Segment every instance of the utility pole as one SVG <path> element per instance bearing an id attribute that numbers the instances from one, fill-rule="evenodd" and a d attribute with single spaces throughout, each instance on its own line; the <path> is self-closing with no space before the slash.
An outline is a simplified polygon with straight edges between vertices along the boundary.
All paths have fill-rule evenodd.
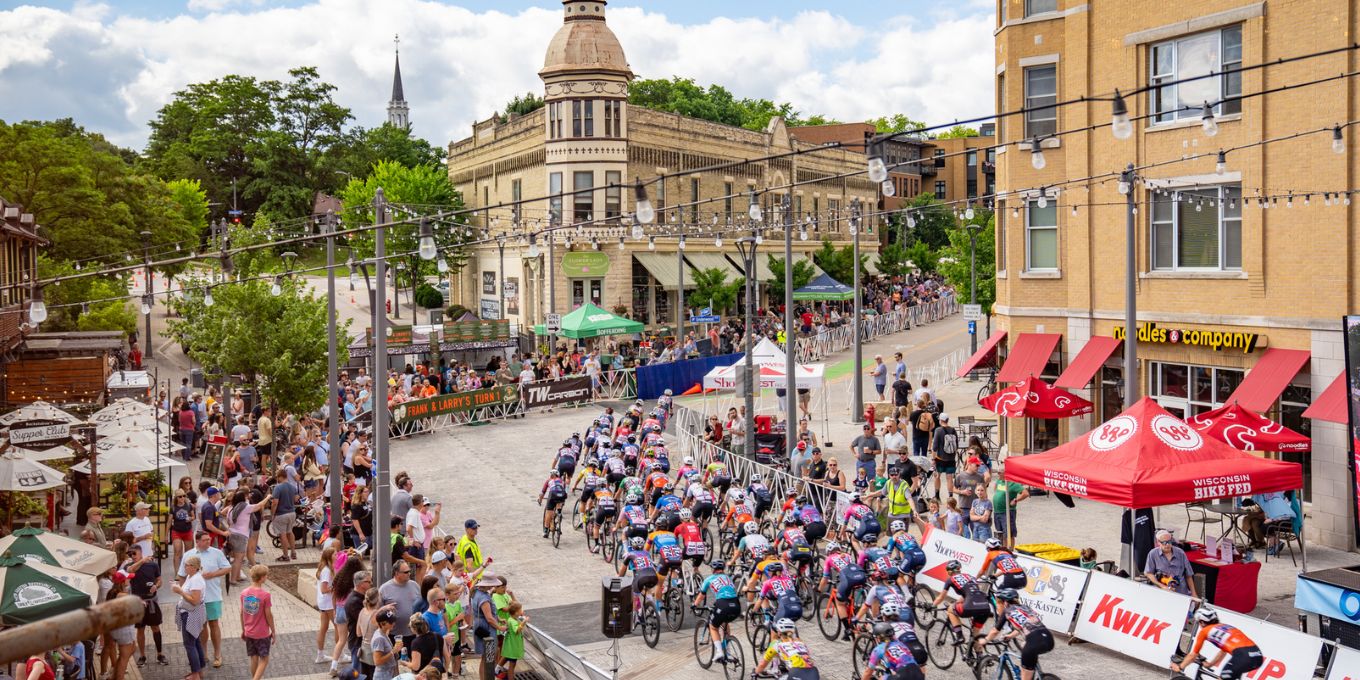
<path id="1" fill-rule="evenodd" d="M 555 271 L 555 262 L 554 251 L 555 231 L 550 230 L 547 234 L 548 250 L 548 260 L 544 269 L 548 278 L 549 290 L 548 310 L 550 314 L 556 314 Z M 557 333 L 549 333 L 548 359 L 555 355 Z M 559 222 L 555 216 L 550 222 L 550 226 L 555 228 Z"/>
<path id="2" fill-rule="evenodd" d="M 375 387 L 373 414 L 373 437 L 377 467 L 373 503 L 374 531 L 371 537 L 375 583 L 385 583 L 392 575 L 391 544 L 387 539 L 387 518 L 391 516 L 389 429 L 389 411 L 387 407 L 387 319 L 384 305 L 374 305 L 373 342 L 374 369 L 373 376 Z M 377 300 L 386 301 L 385 225 L 387 218 L 387 205 L 382 187 L 375 191 L 375 255 Z"/>
<path id="3" fill-rule="evenodd" d="M 499 255 L 499 319 L 506 319 L 505 269 L 505 257 L 504 253 L 506 242 L 506 235 L 503 233 L 497 236 L 497 240 Z"/>
<path id="4" fill-rule="evenodd" d="M 853 343 L 854 347 L 853 404 L 852 422 L 862 422 L 864 413 L 863 392 L 862 317 L 862 304 L 860 248 L 858 231 L 861 211 L 860 201 L 856 196 L 850 204 L 849 232 L 852 238 L 854 299 L 853 304 Z"/>
<path id="5" fill-rule="evenodd" d="M 144 275 L 145 285 L 142 306 L 142 310 L 145 320 L 144 357 L 148 359 L 152 358 L 153 347 L 152 338 L 152 320 L 151 315 L 154 304 L 154 283 L 149 250 L 151 242 L 152 232 L 144 230 L 140 232 L 143 240 L 144 252 Z"/>
<path id="6" fill-rule="evenodd" d="M 795 349 L 795 333 L 793 301 L 793 255 L 792 244 L 793 216 L 790 196 L 786 193 L 783 197 L 782 211 L 784 218 L 784 321 L 786 368 L 786 425 L 785 450 L 786 454 L 791 451 L 793 439 L 797 432 L 795 428 L 797 403 Z"/>
<path id="7" fill-rule="evenodd" d="M 328 356 L 327 377 L 328 449 L 330 496 L 331 509 L 337 509 L 343 507 L 342 476 L 343 461 L 339 453 L 340 409 L 337 402 L 338 371 L 337 324 L 335 270 L 335 237 L 336 225 L 334 211 L 328 211 L 323 225 L 326 235 L 328 314 Z M 339 539 L 342 548 L 345 532 L 341 531 Z"/>
<path id="8" fill-rule="evenodd" d="M 676 315 L 677 319 L 676 345 L 677 349 L 683 347 L 685 326 L 684 281 L 684 262 L 683 257 L 685 246 L 683 230 L 677 242 L 677 251 L 678 285 L 677 294 L 678 298 Z M 685 357 L 677 357 L 678 360 Z"/>
<path id="9" fill-rule="evenodd" d="M 1137 270 L 1136 257 L 1136 204 L 1134 190 L 1135 174 L 1134 167 L 1131 162 L 1121 174 L 1118 188 L 1126 196 L 1126 301 L 1124 359 L 1124 406 L 1129 408 L 1140 399 L 1140 382 L 1138 372 L 1137 354 L 1136 293 Z"/>
<path id="10" fill-rule="evenodd" d="M 754 397 L 757 381 L 753 365 L 754 307 L 754 271 L 756 251 L 755 230 L 753 226 L 752 236 L 738 239 L 737 246 L 743 258 L 746 273 L 745 288 L 745 331 L 743 340 L 744 348 L 743 366 L 745 378 L 744 383 L 746 416 L 745 425 L 745 441 L 744 454 L 750 459 L 754 460 L 754 443 L 752 422 L 754 417 Z"/>
<path id="11" fill-rule="evenodd" d="M 977 305 L 976 250 L 977 231 L 982 227 L 976 224 L 970 224 L 966 227 L 969 233 L 970 241 L 970 304 Z M 977 350 L 977 338 L 976 327 L 970 335 L 970 356 L 976 354 Z"/>

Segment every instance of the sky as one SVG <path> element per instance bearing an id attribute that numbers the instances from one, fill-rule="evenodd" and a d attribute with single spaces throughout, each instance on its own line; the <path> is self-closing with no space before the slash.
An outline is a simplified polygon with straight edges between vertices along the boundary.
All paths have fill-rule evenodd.
<path id="1" fill-rule="evenodd" d="M 338 86 L 336 100 L 354 111 L 354 124 L 370 127 L 383 123 L 392 80 L 394 36 L 399 34 L 404 88 L 414 132 L 440 146 L 469 136 L 473 122 L 486 119 L 517 94 L 543 91 L 537 75 L 548 42 L 562 23 L 560 2 L 547 0 L 42 0 L 28 3 L 0 1 L 0 120 L 69 118 L 121 145 L 141 151 L 156 111 L 187 85 L 233 73 L 282 80 L 290 67 L 316 65 L 324 79 Z M 608 20 L 639 78 L 686 77 L 723 85 L 739 97 L 760 97 L 790 102 L 803 114 L 821 113 L 846 122 L 899 113 L 932 124 L 992 114 L 994 0 L 961 0 L 955 2 L 848 0 L 616 0 L 608 6 Z"/>

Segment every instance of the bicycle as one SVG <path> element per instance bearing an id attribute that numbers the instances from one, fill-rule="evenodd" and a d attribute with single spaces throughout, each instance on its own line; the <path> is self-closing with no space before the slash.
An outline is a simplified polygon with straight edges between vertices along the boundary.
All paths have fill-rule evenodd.
<path id="1" fill-rule="evenodd" d="M 915 625 L 920 630 L 927 631 L 943 620 L 947 621 L 947 617 L 942 616 L 942 610 L 933 605 L 935 594 L 927 585 L 917 583 L 911 586 L 911 607 L 914 615 Z"/>
<path id="2" fill-rule="evenodd" d="M 774 622 L 773 611 L 767 607 L 757 611 L 747 609 L 745 626 L 748 640 L 752 645 L 755 654 L 758 655 L 769 645 L 770 629 Z"/>
<path id="3" fill-rule="evenodd" d="M 852 629 L 852 646 L 851 650 L 854 678 L 860 678 L 873 650 L 876 645 L 876 641 L 872 633 L 872 627 L 878 621 L 870 619 L 860 619 L 851 621 Z"/>
<path id="4" fill-rule="evenodd" d="M 560 543 L 562 536 L 561 524 L 562 522 L 562 513 L 560 508 L 555 514 L 549 528 L 549 533 L 553 547 L 556 548 L 560 547 Z"/>
<path id="5" fill-rule="evenodd" d="M 819 628 L 825 638 L 830 641 L 834 641 L 841 637 L 842 632 L 842 624 L 838 609 L 838 605 L 842 604 L 837 593 L 835 579 L 830 584 L 827 592 L 817 592 L 814 608 Z M 847 605 L 853 613 L 864 603 L 866 586 L 859 586 L 852 591 L 851 600 Z"/>
<path id="6" fill-rule="evenodd" d="M 999 654 L 985 654 L 980 656 L 974 668 L 975 674 L 978 680 L 1020 680 L 1022 676 L 1018 658 L 1020 654 L 1005 640 L 996 640 L 986 643 L 985 647 L 997 647 Z M 1043 672 L 1040 663 L 1036 663 L 1034 676 L 1035 680 L 1060 680 L 1056 675 Z M 1172 679 L 1193 680 L 1184 675 L 1173 674 Z M 1199 673 L 1197 672 L 1194 680 L 1198 679 Z"/>
<path id="7" fill-rule="evenodd" d="M 1173 672 L 1171 675 L 1171 680 L 1198 680 L 1202 677 L 1207 677 L 1215 679 L 1220 677 L 1216 669 L 1204 667 L 1207 660 L 1203 655 L 1197 655 L 1194 660 L 1196 667 L 1195 675 L 1188 675 L 1183 672 Z M 1057 677 L 1050 674 L 1043 674 L 1042 679 L 1036 665 L 1036 680 L 1041 680 L 1045 678 L 1049 680 L 1053 680 Z M 1019 678 L 1018 674 L 1013 677 Z"/>
<path id="8" fill-rule="evenodd" d="M 711 637 L 710 626 L 712 611 L 710 607 L 692 607 L 691 611 L 700 619 L 694 634 L 694 649 L 696 660 L 702 668 L 707 669 L 711 667 L 714 661 L 714 650 Z M 724 667 L 724 673 L 727 680 L 745 680 L 745 659 L 742 647 L 730 631 L 730 624 L 724 624 L 723 629 L 724 636 L 722 646 L 726 660 L 721 662 Z"/>
<path id="9" fill-rule="evenodd" d="M 985 383 L 980 389 L 977 395 L 977 401 L 980 401 L 997 391 L 998 385 L 996 380 L 997 370 L 994 362 L 984 367 L 978 367 L 978 371 L 986 371 Z"/>
<path id="10" fill-rule="evenodd" d="M 655 602 L 646 592 L 641 595 L 634 595 L 640 601 L 635 616 L 635 625 L 640 631 L 645 644 L 650 648 L 655 648 L 659 642 L 660 628 L 660 619 Z"/>
<path id="11" fill-rule="evenodd" d="M 662 609 L 665 615 L 667 628 L 672 632 L 676 632 L 684 625 L 685 598 L 687 594 L 687 589 L 682 566 L 681 570 L 672 570 L 668 576 L 665 593 L 663 597 Z"/>

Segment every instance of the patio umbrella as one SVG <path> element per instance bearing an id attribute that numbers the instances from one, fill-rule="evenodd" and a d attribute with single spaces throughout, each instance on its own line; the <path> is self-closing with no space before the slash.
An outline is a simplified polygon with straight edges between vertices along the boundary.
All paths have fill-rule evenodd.
<path id="1" fill-rule="evenodd" d="M 1262 416 L 1234 402 L 1190 418 L 1186 422 L 1202 434 L 1245 451 L 1308 451 L 1312 448 L 1310 438 Z"/>
<path id="2" fill-rule="evenodd" d="M 184 467 L 185 463 L 163 454 L 158 459 L 155 450 L 138 446 L 116 445 L 98 452 L 97 466 L 99 475 L 114 474 L 141 473 L 174 467 Z M 86 460 L 71 467 L 73 471 L 89 474 L 91 470 L 90 460 Z"/>
<path id="3" fill-rule="evenodd" d="M 33 492 L 66 486 L 63 474 L 54 469 L 16 453 L 12 449 L 0 455 L 0 491 L 21 492 Z"/>
<path id="4" fill-rule="evenodd" d="M 96 443 L 96 449 L 101 453 L 116 447 L 126 447 L 140 449 L 150 454 L 154 459 L 154 453 L 159 449 L 163 457 L 171 452 L 184 450 L 185 446 L 171 438 L 166 428 L 162 428 L 158 439 L 153 430 L 120 431 L 99 438 Z"/>
<path id="5" fill-rule="evenodd" d="M 61 445 L 43 450 L 35 450 L 11 445 L 6 451 L 6 453 L 13 453 L 31 461 L 40 461 L 63 460 L 74 456 L 74 451 L 69 447 L 65 445 Z"/>
<path id="6" fill-rule="evenodd" d="M 163 430 L 169 427 L 167 422 L 159 420 L 149 413 L 133 413 L 116 418 L 99 421 L 90 419 L 96 425 L 98 436 L 110 436 L 115 433 L 119 432 L 143 430 L 155 430 L 158 423 Z"/>
<path id="7" fill-rule="evenodd" d="M 1009 387 L 989 395 L 979 400 L 979 404 L 990 411 L 1006 417 L 1028 417 L 1046 419 L 1071 417 L 1089 414 L 1092 410 L 1092 403 L 1063 389 L 1050 386 L 1039 378 L 1032 377 L 1019 381 Z"/>
<path id="8" fill-rule="evenodd" d="M 155 416 L 157 409 L 149 404 L 128 398 L 122 398 L 91 415 L 89 422 L 100 422 L 110 420 L 116 420 L 124 416 L 138 414 L 142 414 Z"/>
<path id="9" fill-rule="evenodd" d="M 21 528 L 0 539 L 0 555 L 13 556 L 29 563 L 40 563 L 96 576 L 115 566 L 116 557 L 113 552 L 72 539 L 62 535 L 35 528 Z"/>
<path id="10" fill-rule="evenodd" d="M 6 555 L 0 558 L 0 624 L 9 626 L 33 623 L 56 615 L 90 606 L 97 592 L 95 577 L 41 564 L 33 564 L 17 556 Z"/>
<path id="11" fill-rule="evenodd" d="M 32 420 L 52 420 L 75 425 L 83 422 L 77 417 L 68 413 L 45 401 L 37 401 L 0 416 L 0 427 L 7 427 L 17 422 Z"/>

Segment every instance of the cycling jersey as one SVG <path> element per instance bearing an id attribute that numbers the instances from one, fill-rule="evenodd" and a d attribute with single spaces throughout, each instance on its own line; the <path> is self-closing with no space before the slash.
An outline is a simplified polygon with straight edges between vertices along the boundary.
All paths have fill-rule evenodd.
<path id="1" fill-rule="evenodd" d="M 658 511 L 664 513 L 678 513 L 682 507 L 682 502 L 678 497 L 671 494 L 667 494 L 658 498 L 654 504 Z"/>
<path id="2" fill-rule="evenodd" d="M 706 478 L 711 477 L 715 479 L 726 479 L 731 480 L 725 463 L 719 462 L 714 462 L 707 465 L 705 469 L 705 474 Z"/>
<path id="3" fill-rule="evenodd" d="M 991 551 L 986 556 L 985 562 L 995 569 L 998 574 L 1021 574 L 1025 573 L 1023 568 L 1013 554 L 1003 549 Z"/>
<path id="4" fill-rule="evenodd" d="M 799 518 L 805 526 L 814 523 L 819 523 L 823 522 L 823 517 L 819 510 L 813 505 L 809 503 L 803 506 L 798 510 Z"/>
<path id="5" fill-rule="evenodd" d="M 691 464 L 686 464 L 677 469 L 677 479 L 685 479 L 691 471 L 695 472 L 699 471 L 697 467 Z"/>
<path id="6" fill-rule="evenodd" d="M 768 578 L 762 585 L 760 591 L 760 597 L 771 600 L 776 600 L 788 594 L 796 594 L 795 586 L 792 580 L 786 575 L 781 574 Z"/>
<path id="7" fill-rule="evenodd" d="M 868 517 L 873 516 L 873 510 L 866 505 L 859 503 L 852 503 L 846 511 L 844 519 L 847 526 L 857 526 L 859 522 Z M 850 525 L 853 519 L 855 525 Z"/>
<path id="8" fill-rule="evenodd" d="M 646 570 L 655 570 L 655 564 L 649 554 L 642 550 L 633 550 L 622 560 L 634 573 Z"/>
<path id="9" fill-rule="evenodd" d="M 901 531 L 891 535 L 883 548 L 891 552 L 905 553 L 912 548 L 919 549 L 919 546 L 911 535 L 905 531 Z"/>
<path id="10" fill-rule="evenodd" d="M 1253 647 L 1257 645 L 1238 628 L 1224 623 L 1220 623 L 1210 626 L 1202 626 L 1197 635 L 1195 643 L 1190 655 L 1190 659 L 1197 655 L 1205 641 L 1213 644 L 1224 652 L 1230 654 L 1239 649 L 1247 647 Z M 1009 619 L 1009 607 L 1007 614 Z"/>
<path id="11" fill-rule="evenodd" d="M 630 476 L 620 480 L 619 489 L 622 490 L 625 496 L 630 493 L 635 493 L 641 496 L 643 489 L 643 483 L 639 478 Z"/>
<path id="12" fill-rule="evenodd" d="M 687 496 L 692 499 L 695 505 L 705 504 L 712 505 L 715 500 L 711 491 L 703 487 L 701 483 L 696 482 L 691 484 L 687 492 Z"/>
<path id="13" fill-rule="evenodd" d="M 739 526 L 754 519 L 753 509 L 743 503 L 730 507 L 724 519 L 725 524 L 734 522 Z"/>
<path id="14" fill-rule="evenodd" d="M 647 523 L 647 519 L 646 514 L 642 507 L 637 505 L 624 505 L 622 512 L 622 516 L 630 527 L 645 527 Z"/>
<path id="15" fill-rule="evenodd" d="M 790 527 L 784 529 L 781 533 L 780 537 L 784 544 L 788 546 L 802 546 L 807 547 L 809 544 L 804 532 L 800 529 L 795 527 Z"/>
<path id="16" fill-rule="evenodd" d="M 772 500 L 772 495 L 769 489 L 763 483 L 757 482 L 753 482 L 748 486 L 747 491 L 748 495 L 755 499 L 759 502 L 765 504 L 769 504 Z"/>
<path id="17" fill-rule="evenodd" d="M 658 471 L 650 473 L 647 477 L 647 488 L 652 489 L 659 490 L 671 481 L 664 472 Z"/>
<path id="18" fill-rule="evenodd" d="M 1040 615 L 1024 604 L 1013 603 L 1006 606 L 1004 615 L 996 624 L 998 631 L 1002 631 L 1009 627 L 1014 630 L 1027 634 L 1046 629 L 1041 619 Z"/>
<path id="19" fill-rule="evenodd" d="M 949 576 L 945 582 L 945 592 L 956 592 L 960 597 L 966 597 L 970 595 L 980 595 L 981 591 L 977 582 L 972 576 L 961 573 L 957 573 Z"/>
<path id="20" fill-rule="evenodd" d="M 918 637 L 913 624 L 909 622 L 899 620 L 890 622 L 894 629 L 895 638 L 900 641 L 905 642 L 917 641 Z M 907 608 L 905 611 L 911 611 Z"/>
<path id="21" fill-rule="evenodd" d="M 734 582 L 730 576 L 726 574 L 714 574 L 707 577 L 700 586 L 700 592 L 710 594 L 716 599 L 721 599 L 734 598 L 738 597 L 738 591 Z"/>
<path id="22" fill-rule="evenodd" d="M 625 463 L 622 458 L 615 457 L 605 460 L 605 466 L 606 470 L 609 475 L 624 475 L 626 471 Z"/>
<path id="23" fill-rule="evenodd" d="M 697 547 L 697 552 L 701 554 L 705 552 L 703 540 L 699 525 L 692 521 L 682 523 L 674 529 L 675 536 L 683 541 L 685 546 L 685 552 L 693 555 Z"/>
<path id="24" fill-rule="evenodd" d="M 838 552 L 828 555 L 824 563 L 823 577 L 830 579 L 833 573 L 839 575 L 846 566 L 854 564 L 853 559 L 845 553 Z"/>
<path id="25" fill-rule="evenodd" d="M 861 568 L 869 569 L 871 567 L 880 574 L 885 574 L 889 568 L 894 567 L 890 558 L 888 551 L 882 548 L 870 546 L 860 553 L 857 563 Z"/>
<path id="26" fill-rule="evenodd" d="M 594 495 L 597 509 L 613 511 L 615 507 L 615 498 L 606 489 L 600 488 L 594 492 Z"/>
<path id="27" fill-rule="evenodd" d="M 668 563 L 679 562 L 682 558 L 680 545 L 675 535 L 667 531 L 655 531 L 648 537 L 647 546 L 659 557 L 661 562 Z"/>
<path id="28" fill-rule="evenodd" d="M 550 497 L 564 496 L 568 493 L 564 483 L 559 478 L 549 478 L 544 484 L 540 494 Z"/>
<path id="29" fill-rule="evenodd" d="M 872 586 L 867 594 L 865 600 L 865 604 L 871 606 L 875 604 L 881 605 L 890 603 L 894 603 L 902 607 L 906 607 L 907 603 L 906 598 L 898 587 L 894 585 L 882 584 Z"/>
<path id="30" fill-rule="evenodd" d="M 761 560 L 770 552 L 771 546 L 767 538 L 759 533 L 742 537 L 738 544 L 739 551 L 749 555 L 754 560 Z"/>
<path id="31" fill-rule="evenodd" d="M 890 672 L 909 666 L 917 665 L 912 653 L 905 644 L 895 639 L 884 643 L 880 643 L 873 648 L 869 658 L 868 665 L 875 668 L 880 667 Z"/>
<path id="32" fill-rule="evenodd" d="M 605 479 L 592 469 L 587 469 L 578 478 L 583 488 L 583 494 L 591 494 L 598 488 L 605 484 Z"/>
<path id="33" fill-rule="evenodd" d="M 806 668 L 813 668 L 814 664 L 809 651 L 805 643 L 797 639 L 790 640 L 777 640 L 772 642 L 763 655 L 765 661 L 767 662 L 777 658 L 788 667 L 793 669 Z"/>

